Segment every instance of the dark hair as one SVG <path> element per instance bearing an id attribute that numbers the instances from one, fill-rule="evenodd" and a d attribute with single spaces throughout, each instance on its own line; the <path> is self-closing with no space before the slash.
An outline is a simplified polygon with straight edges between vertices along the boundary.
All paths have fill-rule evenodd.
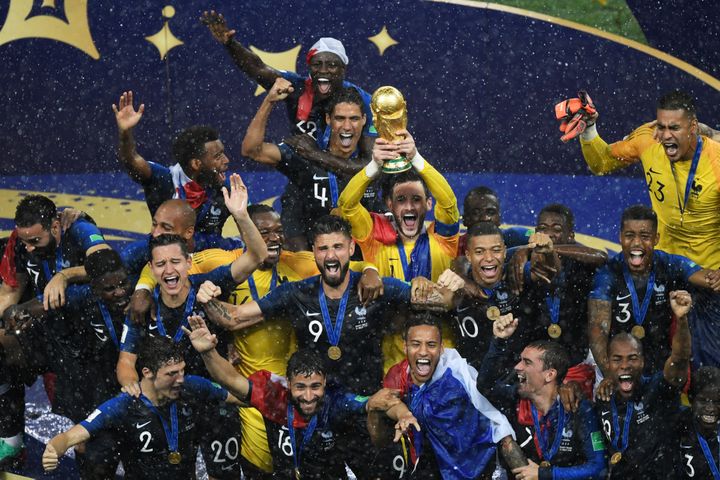
<path id="1" fill-rule="evenodd" d="M 185 258 L 189 257 L 189 252 L 187 244 L 184 238 L 176 234 L 162 234 L 155 237 L 151 237 L 149 243 L 149 249 L 151 259 L 152 257 L 152 253 L 155 248 L 176 244 L 180 246 L 182 253 Z"/>
<path id="2" fill-rule="evenodd" d="M 340 103 L 348 103 L 357 105 L 363 115 L 366 115 L 364 106 L 364 102 L 359 92 L 355 88 L 350 87 L 346 88 L 343 88 L 334 93 L 329 100 L 327 104 L 326 111 L 329 115 L 333 116 L 335 107 Z"/>
<path id="3" fill-rule="evenodd" d="M 720 390 L 720 368 L 709 366 L 703 366 L 692 374 L 692 379 L 688 395 L 691 400 L 693 398 L 703 390 L 708 387 Z"/>
<path id="4" fill-rule="evenodd" d="M 435 313 L 427 310 L 422 310 L 420 311 L 411 311 L 405 323 L 403 331 L 403 338 L 407 340 L 407 334 L 412 327 L 427 325 L 426 326 L 436 327 L 440 333 L 441 340 L 442 338 L 441 318 Z"/>
<path id="5" fill-rule="evenodd" d="M 610 356 L 610 351 L 613 344 L 617 342 L 626 342 L 635 344 L 639 354 L 643 356 L 643 347 L 642 343 L 638 338 L 627 332 L 620 332 L 611 338 L 608 344 L 608 356 Z"/>
<path id="6" fill-rule="evenodd" d="M 56 205 L 47 197 L 40 195 L 28 195 L 21 200 L 16 207 L 15 220 L 16 227 L 28 227 L 40 223 L 44 230 L 49 230 L 54 220 L 58 218 Z"/>
<path id="7" fill-rule="evenodd" d="M 173 339 L 165 336 L 146 336 L 139 345 L 136 362 L 136 369 L 142 378 L 142 368 L 147 368 L 155 375 L 160 368 L 166 365 L 180 362 L 184 360 L 181 348 Z"/>
<path id="8" fill-rule="evenodd" d="M 122 261 L 118 253 L 114 250 L 106 248 L 94 252 L 87 257 L 84 264 L 85 270 L 91 281 L 95 281 L 104 275 L 111 272 L 115 272 L 124 268 Z"/>
<path id="9" fill-rule="evenodd" d="M 326 367 L 322 358 L 316 351 L 309 349 L 301 349 L 292 354 L 288 361 L 286 372 L 286 377 L 289 383 L 291 378 L 298 375 L 309 376 L 316 373 L 325 376 L 326 374 Z"/>
<path id="10" fill-rule="evenodd" d="M 478 236 L 499 235 L 503 239 L 503 234 L 501 229 L 492 222 L 486 221 L 482 221 L 484 222 L 479 222 L 468 229 L 467 234 L 467 239 L 469 239 Z"/>
<path id="11" fill-rule="evenodd" d="M 696 109 L 694 99 L 690 94 L 679 90 L 674 90 L 665 94 L 657 101 L 657 110 L 684 110 L 689 118 L 696 118 Z"/>
<path id="12" fill-rule="evenodd" d="M 189 166 L 190 161 L 195 158 L 199 158 L 206 153 L 205 143 L 219 139 L 218 132 L 209 126 L 201 126 L 195 125 L 184 130 L 174 139 L 172 147 L 172 152 L 173 156 L 183 169 Z"/>
<path id="13" fill-rule="evenodd" d="M 657 229 L 658 222 L 656 213 L 648 206 L 639 204 L 628 207 L 624 210 L 621 217 L 621 229 L 626 221 L 640 220 L 641 221 L 648 220 L 652 222 L 653 229 Z"/>
<path id="14" fill-rule="evenodd" d="M 411 182 L 420 182 L 422 185 L 428 199 L 431 195 L 427 186 L 419 175 L 413 168 L 404 172 L 396 174 L 386 175 L 383 176 L 381 187 L 382 187 L 382 196 L 384 201 L 392 197 L 393 190 L 396 185 Z"/>
<path id="15" fill-rule="evenodd" d="M 492 189 L 486 186 L 476 186 L 469 191 L 465 197 L 464 202 L 467 201 L 468 197 L 473 195 L 478 196 L 486 196 L 484 195 L 493 196 L 498 198 L 497 193 Z"/>
<path id="16" fill-rule="evenodd" d="M 548 340 L 538 340 L 527 345 L 526 348 L 533 348 L 543 352 L 541 358 L 545 370 L 554 368 L 557 372 L 557 376 L 556 380 L 559 385 L 562 382 L 570 366 L 570 360 L 567 351 L 559 342 Z"/>
<path id="17" fill-rule="evenodd" d="M 325 215 L 316 220 L 310 232 L 310 239 L 315 240 L 319 235 L 337 233 L 341 233 L 349 239 L 352 239 L 352 229 L 349 223 L 345 219 L 335 215 Z"/>
<path id="18" fill-rule="evenodd" d="M 258 214 L 267 213 L 277 213 L 274 208 L 265 204 L 260 203 L 256 204 L 248 205 L 247 209 L 248 215 L 251 217 Z"/>
<path id="19" fill-rule="evenodd" d="M 563 217 L 567 226 L 569 230 L 573 231 L 575 226 L 575 220 L 574 215 L 570 208 L 564 205 L 559 203 L 549 204 L 542 208 L 538 215 L 538 219 L 544 214 L 550 213 L 559 215 Z"/>

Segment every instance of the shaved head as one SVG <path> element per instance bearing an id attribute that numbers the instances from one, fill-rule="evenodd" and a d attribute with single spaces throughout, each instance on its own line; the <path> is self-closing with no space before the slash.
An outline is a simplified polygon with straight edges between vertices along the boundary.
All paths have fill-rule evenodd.
<path id="1" fill-rule="evenodd" d="M 187 201 L 179 199 L 173 199 L 166 201 L 159 206 L 153 217 L 153 226 L 151 234 L 154 237 L 163 234 L 174 234 L 182 236 L 186 241 L 190 240 L 194 233 L 194 228 L 196 220 L 196 214 L 193 208 L 189 205 Z"/>
<path id="2" fill-rule="evenodd" d="M 194 226 L 196 221 L 196 214 L 194 210 L 187 201 L 180 199 L 170 199 L 161 204 L 157 211 L 164 209 L 168 215 L 178 220 L 179 224 L 178 225 L 183 229 Z"/>

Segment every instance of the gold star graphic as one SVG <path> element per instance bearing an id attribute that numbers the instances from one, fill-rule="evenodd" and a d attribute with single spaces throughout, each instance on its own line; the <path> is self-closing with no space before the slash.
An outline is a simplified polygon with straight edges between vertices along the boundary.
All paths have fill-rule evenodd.
<path id="1" fill-rule="evenodd" d="M 368 38 L 371 42 L 375 44 L 378 49 L 381 56 L 383 55 L 385 50 L 390 47 L 399 43 L 391 37 L 387 30 L 387 26 L 383 26 L 382 30 L 377 34 Z"/>
<path id="2" fill-rule="evenodd" d="M 171 32 L 168 20 L 166 20 L 162 29 L 153 35 L 145 37 L 147 41 L 153 44 L 159 51 L 161 60 L 164 59 L 167 54 L 171 49 L 184 44 L 184 42 L 180 40 Z M 163 8 L 162 12 L 163 18 L 170 19 L 175 15 L 175 11 L 174 7 L 168 5 Z"/>
<path id="3" fill-rule="evenodd" d="M 289 50 L 282 52 L 268 52 L 261 50 L 254 46 L 249 47 L 252 52 L 259 56 L 262 61 L 267 65 L 277 70 L 282 70 L 297 73 L 296 70 L 297 58 L 302 46 L 297 44 L 297 46 Z M 264 87 L 258 86 L 254 95 L 257 96 L 265 91 Z"/>

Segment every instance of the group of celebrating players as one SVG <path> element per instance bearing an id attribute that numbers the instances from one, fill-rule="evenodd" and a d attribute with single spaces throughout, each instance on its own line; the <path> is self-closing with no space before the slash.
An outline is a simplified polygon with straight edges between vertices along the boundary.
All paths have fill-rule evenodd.
<path id="1" fill-rule="evenodd" d="M 535 229 L 501 228 L 499 196 L 490 188 L 478 185 L 464 198 L 461 235 L 458 202 L 446 178 L 421 155 L 410 132 L 401 129 L 398 142 L 377 137 L 367 92 L 344 79 L 349 61 L 341 42 L 322 37 L 307 54 L 309 77 L 273 70 L 237 41 L 220 13 L 206 11 L 201 19 L 243 73 L 268 90 L 244 137 L 241 154 L 282 172 L 289 180 L 278 212 L 264 204 L 248 205 L 248 192 L 239 174 L 227 175 L 228 159 L 216 130 L 200 125 L 180 132 L 171 149 L 177 164 L 169 167 L 143 159 L 132 136 L 145 111 L 127 91 L 113 107 L 118 128 L 120 164 L 144 190 L 153 225 L 148 237 L 113 251 L 89 215 L 68 208 L 60 213 L 50 198 L 29 194 L 18 203 L 13 234 L 5 242 L 0 285 L 0 458 L 6 463 L 22 453 L 24 383 L 43 373 L 53 410 L 76 424 L 48 442 L 41 462 L 51 471 L 71 446 L 82 479 L 114 478 L 120 461 L 128 479 L 195 479 L 198 448 L 211 478 L 390 478 L 453 479 L 718 478 L 720 404 L 720 215 L 720 145 L 713 140 L 714 132 L 698 122 L 692 97 L 676 90 L 659 99 L 656 122 L 641 126 L 622 141 L 609 145 L 597 134 L 595 108 L 578 107 L 574 130 L 591 171 L 600 175 L 642 161 L 652 206 L 627 206 L 618 225 L 621 252 L 614 256 L 575 242 L 573 212 L 554 202 L 540 210 Z M 279 144 L 265 142 L 265 128 L 275 103 L 287 106 L 292 135 Z M 403 156 L 412 168 L 396 175 L 382 172 L 383 162 Z M 241 236 L 223 239 L 222 228 L 231 216 Z"/>

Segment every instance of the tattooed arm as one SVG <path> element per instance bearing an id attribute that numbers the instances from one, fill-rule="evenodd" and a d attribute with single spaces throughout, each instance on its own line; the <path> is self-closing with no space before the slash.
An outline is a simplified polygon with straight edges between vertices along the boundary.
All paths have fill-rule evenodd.
<path id="1" fill-rule="evenodd" d="M 608 374 L 608 357 L 607 353 L 608 341 L 610 331 L 611 313 L 611 303 L 603 300 L 590 299 L 588 302 L 588 334 L 590 346 L 594 359 L 604 375 Z"/>
<path id="2" fill-rule="evenodd" d="M 256 301 L 251 302 L 241 305 L 233 305 L 213 299 L 204 304 L 204 309 L 210 321 L 227 330 L 240 330 L 256 324 L 264 320 L 263 314 Z"/>

